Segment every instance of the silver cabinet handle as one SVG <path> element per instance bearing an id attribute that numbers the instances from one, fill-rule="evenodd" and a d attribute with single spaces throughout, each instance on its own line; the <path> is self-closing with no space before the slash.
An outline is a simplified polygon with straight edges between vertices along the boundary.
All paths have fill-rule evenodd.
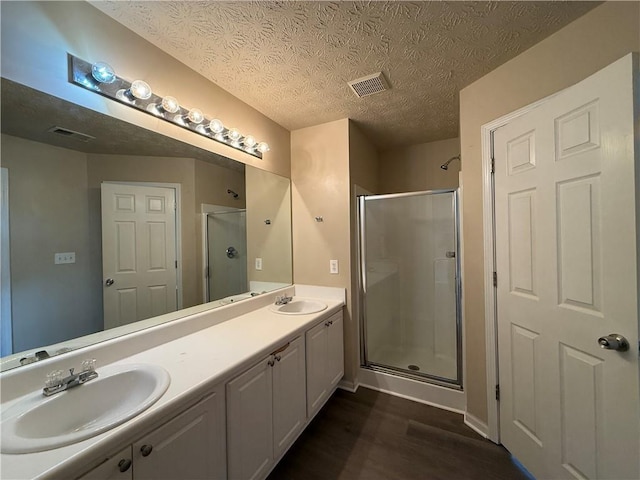
<path id="1" fill-rule="evenodd" d="M 629 344 L 626 338 L 619 334 L 615 333 L 612 333 L 608 335 L 601 337 L 597 340 L 599 345 L 604 349 L 608 349 L 623 352 L 629 350 Z"/>
<path id="2" fill-rule="evenodd" d="M 112 286 L 115 282 L 112 278 L 108 278 L 107 280 L 106 278 L 105 284 L 107 287 Z"/>

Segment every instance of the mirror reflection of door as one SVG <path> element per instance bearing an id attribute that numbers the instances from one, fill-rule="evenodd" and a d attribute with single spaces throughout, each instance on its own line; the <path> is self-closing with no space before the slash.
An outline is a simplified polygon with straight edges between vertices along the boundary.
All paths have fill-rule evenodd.
<path id="1" fill-rule="evenodd" d="M 177 282 L 176 228 L 176 205 L 175 190 L 171 188 L 109 183 L 102 183 L 102 232 L 104 328 L 112 328 L 177 310 L 178 287 Z"/>
<path id="2" fill-rule="evenodd" d="M 207 241 L 208 281 L 208 302 L 247 292 L 249 289 L 247 283 L 247 249 L 246 226 L 246 211 L 242 209 L 232 209 L 207 214 Z"/>

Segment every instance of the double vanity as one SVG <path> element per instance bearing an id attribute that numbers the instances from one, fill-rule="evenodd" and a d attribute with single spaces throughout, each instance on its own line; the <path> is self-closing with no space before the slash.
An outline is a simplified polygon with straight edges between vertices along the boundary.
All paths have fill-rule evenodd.
<path id="1" fill-rule="evenodd" d="M 343 373 L 343 289 L 298 285 L 206 311 L 1 374 L 2 406 L 0 478 L 156 479 L 161 478 L 264 479 L 337 387 Z M 96 358 L 96 378 L 64 390 L 56 379 L 54 387 L 65 391 L 43 396 L 46 376 L 57 369 L 66 372 L 83 364 L 86 371 L 93 371 L 92 358 Z M 63 381 L 76 380 L 72 371 L 64 374 Z"/>

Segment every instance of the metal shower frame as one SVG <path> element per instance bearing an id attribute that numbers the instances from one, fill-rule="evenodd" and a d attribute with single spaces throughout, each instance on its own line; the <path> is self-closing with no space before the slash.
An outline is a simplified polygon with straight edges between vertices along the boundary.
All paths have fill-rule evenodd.
<path id="1" fill-rule="evenodd" d="M 462 320 L 462 299 L 460 237 L 459 188 L 454 189 L 442 189 L 393 194 L 375 195 L 362 195 L 358 197 L 357 214 L 359 248 L 358 249 L 359 287 L 358 298 L 359 305 L 360 349 L 360 366 L 365 368 L 455 389 L 463 390 L 463 369 Z M 454 380 L 424 373 L 418 373 L 405 369 L 367 362 L 367 333 L 366 316 L 367 274 L 365 266 L 366 252 L 366 246 L 365 233 L 366 221 L 364 213 L 364 207 L 368 197 L 378 200 L 407 197 L 443 194 L 453 192 L 453 210 L 455 218 L 455 255 L 456 261 L 455 274 L 456 318 L 456 366 L 457 378 Z"/>

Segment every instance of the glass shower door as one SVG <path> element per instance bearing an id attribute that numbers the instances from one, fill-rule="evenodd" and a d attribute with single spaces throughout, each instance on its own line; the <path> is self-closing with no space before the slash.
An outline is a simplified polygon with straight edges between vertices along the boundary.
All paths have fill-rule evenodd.
<path id="1" fill-rule="evenodd" d="M 246 233 L 246 212 L 243 210 L 211 213 L 207 215 L 208 287 L 209 301 L 218 300 L 230 296 L 248 292 L 247 277 L 247 259 L 246 252 L 247 248 Z"/>
<path id="2" fill-rule="evenodd" d="M 457 194 L 455 190 L 389 195 L 360 196 L 360 244 L 362 299 L 362 346 L 363 364 L 370 368 L 388 370 L 401 374 L 455 386 L 461 385 L 459 298 L 458 229 L 457 220 Z"/>

